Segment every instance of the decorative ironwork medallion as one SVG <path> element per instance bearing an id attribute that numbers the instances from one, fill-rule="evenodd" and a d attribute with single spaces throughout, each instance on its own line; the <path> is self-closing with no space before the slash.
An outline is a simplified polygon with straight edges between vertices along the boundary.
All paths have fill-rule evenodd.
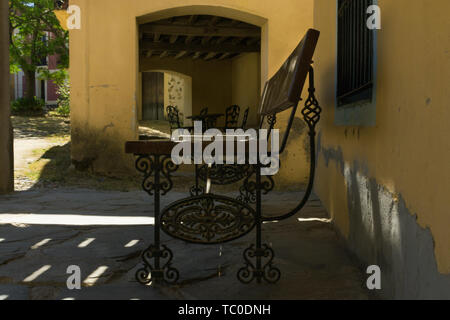
<path id="1" fill-rule="evenodd" d="M 178 201 L 163 210 L 161 216 L 161 227 L 164 232 L 171 236 L 187 242 L 201 244 L 218 244 L 234 240 L 244 236 L 252 230 L 255 226 L 255 220 L 256 214 L 255 210 L 246 204 L 231 198 L 211 194 L 201 195 L 202 196 L 192 197 Z"/>
<path id="2" fill-rule="evenodd" d="M 256 278 L 259 283 L 262 279 L 269 283 L 276 283 L 280 279 L 281 273 L 279 269 L 273 266 L 274 250 L 264 243 L 260 249 L 255 248 L 255 244 L 253 244 L 244 251 L 243 255 L 245 262 L 245 266 L 239 270 L 237 276 L 239 281 L 243 283 L 248 284 L 252 282 Z M 261 265 L 262 259 L 263 257 L 267 262 L 263 266 L 258 268 L 257 265 Z M 256 266 L 251 260 L 256 259 L 257 261 Z"/>

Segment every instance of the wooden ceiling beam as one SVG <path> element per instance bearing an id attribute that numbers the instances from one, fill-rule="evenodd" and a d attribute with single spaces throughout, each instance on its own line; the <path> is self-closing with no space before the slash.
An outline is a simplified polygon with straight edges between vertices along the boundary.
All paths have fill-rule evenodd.
<path id="1" fill-rule="evenodd" d="M 261 37 L 261 30 L 256 27 L 229 27 L 207 26 L 187 26 L 167 24 L 147 24 L 142 26 L 142 30 L 144 33 L 172 35 L 185 36 L 208 36 L 215 37 L 213 36 L 226 37 Z"/>
<path id="2" fill-rule="evenodd" d="M 211 36 L 205 36 L 207 37 L 203 37 L 201 41 L 202 46 L 203 45 L 207 45 L 210 41 L 212 38 Z"/>
<path id="3" fill-rule="evenodd" d="M 248 45 L 252 45 L 256 43 L 261 39 L 259 38 L 251 38 L 247 40 L 246 43 Z"/>
<path id="4" fill-rule="evenodd" d="M 200 52 L 212 52 L 223 53 L 228 52 L 233 53 L 256 52 L 260 51 L 260 44 L 254 44 L 250 46 L 244 45 L 235 45 L 226 43 L 217 45 L 218 44 L 211 44 L 205 45 L 190 43 L 192 44 L 178 43 L 173 44 L 164 42 L 157 43 L 145 40 L 141 42 L 141 50 L 166 51 L 177 51 Z"/>
<path id="5" fill-rule="evenodd" d="M 189 25 L 194 25 L 198 18 L 198 16 L 196 15 L 191 15 L 189 18 L 189 22 L 188 20 Z"/>
<path id="6" fill-rule="evenodd" d="M 197 60 L 199 57 L 200 59 L 200 57 L 202 53 L 200 52 L 196 52 L 192 58 L 193 60 Z"/>
<path id="7" fill-rule="evenodd" d="M 227 37 L 221 37 L 217 39 L 215 43 L 216 44 L 220 44 L 227 40 L 229 38 Z"/>
<path id="8" fill-rule="evenodd" d="M 188 52 L 189 51 L 182 51 L 176 55 L 175 58 L 176 59 L 180 59 L 185 56 Z"/>
<path id="9" fill-rule="evenodd" d="M 234 38 L 231 42 L 232 44 L 232 45 L 236 46 L 240 44 L 243 40 L 243 38 L 239 37 Z"/>
<path id="10" fill-rule="evenodd" d="M 185 42 L 186 45 L 190 44 L 193 40 L 195 37 L 193 36 L 187 36 Z"/>
<path id="11" fill-rule="evenodd" d="M 223 53 L 218 59 L 218 60 L 222 60 L 227 58 L 232 54 L 228 53 Z"/>
<path id="12" fill-rule="evenodd" d="M 172 44 L 176 42 L 178 38 L 178 35 L 172 35 L 170 38 L 169 42 Z"/>
<path id="13" fill-rule="evenodd" d="M 210 60 L 217 56 L 218 53 L 215 52 L 211 52 L 207 54 L 204 58 L 205 62 L 206 61 Z"/>
<path id="14" fill-rule="evenodd" d="M 209 24 L 209 25 L 213 26 L 217 24 L 219 21 L 220 23 L 221 17 L 217 16 L 213 16 Z"/>

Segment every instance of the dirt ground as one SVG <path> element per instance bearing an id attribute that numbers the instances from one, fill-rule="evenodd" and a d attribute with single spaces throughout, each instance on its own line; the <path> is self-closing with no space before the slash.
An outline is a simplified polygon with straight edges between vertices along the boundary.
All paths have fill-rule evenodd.
<path id="1" fill-rule="evenodd" d="M 29 117 L 13 116 L 12 121 L 14 132 L 14 155 L 15 177 L 15 190 L 19 191 L 29 189 L 36 184 L 40 174 L 40 172 L 35 173 L 31 171 L 31 167 L 35 162 L 40 160 L 47 150 L 57 146 L 63 146 L 70 142 L 70 126 L 68 118 L 56 117 Z"/>

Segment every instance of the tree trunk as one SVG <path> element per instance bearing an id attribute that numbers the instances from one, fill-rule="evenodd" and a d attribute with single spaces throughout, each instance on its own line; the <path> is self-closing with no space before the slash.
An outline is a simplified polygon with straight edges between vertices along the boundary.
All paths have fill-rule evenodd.
<path id="1" fill-rule="evenodd" d="M 36 84 L 35 79 L 36 81 L 36 75 L 34 71 L 27 71 L 26 73 L 25 71 L 25 76 L 27 89 L 25 95 L 25 96 L 27 99 L 31 99 L 36 96 Z"/>
<path id="2" fill-rule="evenodd" d="M 0 194 L 12 192 L 14 188 L 14 182 L 13 141 L 13 136 L 10 117 L 10 107 L 9 84 L 10 86 L 9 59 L 8 8 L 8 1 L 0 1 Z"/>

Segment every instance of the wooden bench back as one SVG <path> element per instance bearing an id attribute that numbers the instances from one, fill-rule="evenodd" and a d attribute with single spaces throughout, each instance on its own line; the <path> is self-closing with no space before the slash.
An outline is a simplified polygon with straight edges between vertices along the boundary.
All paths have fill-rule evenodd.
<path id="1" fill-rule="evenodd" d="M 312 60 L 317 43 L 319 38 L 320 32 L 313 29 L 309 29 L 304 37 L 296 48 L 273 77 L 266 82 L 260 105 L 261 122 L 260 127 L 264 127 L 264 121 L 267 117 L 269 126 L 269 133 L 273 128 L 276 121 L 276 115 L 281 112 L 286 110 L 292 108 L 291 115 L 286 128 L 284 130 L 283 138 L 280 150 L 280 154 L 284 151 L 286 147 L 289 135 L 294 119 L 308 73 L 312 70 Z M 310 77 L 310 83 L 313 83 L 313 77 Z"/>
<path id="2" fill-rule="evenodd" d="M 270 116 L 296 106 L 301 99 L 301 95 L 312 61 L 313 56 L 318 40 L 320 32 L 313 29 L 309 29 L 305 36 L 296 48 L 273 77 L 266 82 L 265 88 L 262 96 L 260 112 L 262 116 Z"/>

